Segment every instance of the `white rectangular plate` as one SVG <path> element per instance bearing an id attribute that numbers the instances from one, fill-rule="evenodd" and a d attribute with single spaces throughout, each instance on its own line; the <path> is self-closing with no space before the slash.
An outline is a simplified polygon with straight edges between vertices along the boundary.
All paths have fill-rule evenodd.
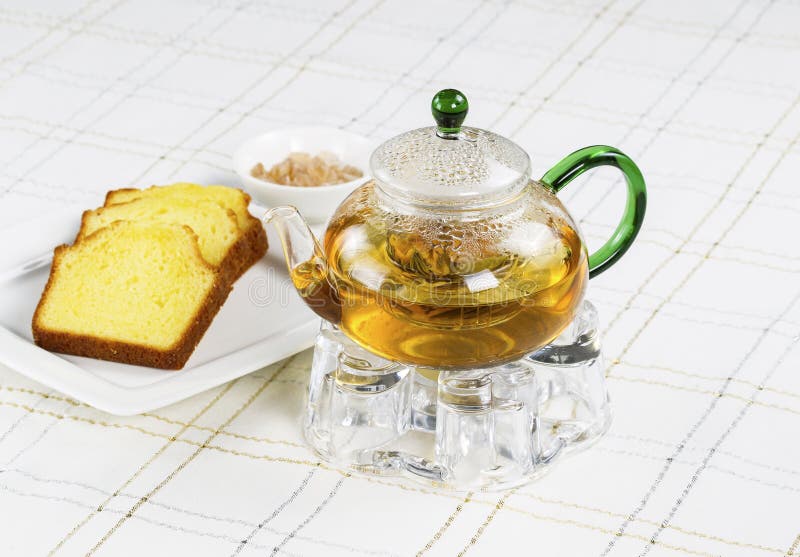
<path id="1" fill-rule="evenodd" d="M 0 230 L 0 299 L 0 362 L 22 374 L 101 410 L 118 415 L 130 415 L 160 408 L 244 375 L 287 357 L 312 345 L 320 321 L 304 304 L 292 286 L 285 266 L 278 238 L 268 229 L 269 249 L 268 254 L 241 277 L 184 368 L 179 371 L 168 371 L 51 353 L 36 346 L 32 340 L 31 319 L 49 274 L 49 261 L 41 257 L 51 253 L 55 245 L 72 242 L 79 226 L 79 211 L 71 211 Z"/>

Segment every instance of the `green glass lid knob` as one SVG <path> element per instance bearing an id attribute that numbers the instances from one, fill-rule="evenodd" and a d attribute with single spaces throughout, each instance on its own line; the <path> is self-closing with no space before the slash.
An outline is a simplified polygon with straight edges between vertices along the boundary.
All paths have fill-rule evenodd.
<path id="1" fill-rule="evenodd" d="M 468 111 L 468 102 L 466 96 L 456 89 L 445 89 L 438 92 L 433 98 L 431 104 L 432 113 L 437 124 L 437 136 L 448 138 L 453 138 L 457 136 L 463 123 Z"/>

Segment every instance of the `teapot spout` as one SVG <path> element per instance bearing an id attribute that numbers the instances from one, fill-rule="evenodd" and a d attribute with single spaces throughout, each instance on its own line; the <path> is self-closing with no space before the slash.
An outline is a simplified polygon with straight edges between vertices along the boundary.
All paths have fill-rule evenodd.
<path id="1" fill-rule="evenodd" d="M 284 252 L 285 260 L 292 282 L 298 293 L 310 308 L 321 317 L 334 324 L 338 324 L 341 319 L 341 306 L 337 292 L 329 276 L 327 260 L 318 240 L 296 208 L 292 206 L 280 206 L 270 209 L 264 216 L 264 222 L 275 226 Z"/>
<path id="2" fill-rule="evenodd" d="M 287 267 L 291 276 L 295 268 L 311 260 L 317 260 L 321 263 L 325 264 L 325 257 L 317 239 L 304 219 L 295 207 L 286 205 L 275 207 L 267 211 L 264 217 L 265 224 L 272 224 L 276 228 L 284 253 Z"/>

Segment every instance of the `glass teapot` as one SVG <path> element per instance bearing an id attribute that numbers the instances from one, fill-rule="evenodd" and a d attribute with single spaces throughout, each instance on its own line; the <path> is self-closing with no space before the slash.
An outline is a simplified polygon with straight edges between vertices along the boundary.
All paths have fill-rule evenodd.
<path id="1" fill-rule="evenodd" d="M 372 179 L 354 191 L 334 212 L 320 244 L 295 208 L 287 206 L 271 208 L 266 217 L 278 230 L 293 284 L 310 308 L 368 351 L 394 362 L 430 369 L 468 369 L 513 361 L 551 342 L 572 320 L 583 299 L 588 279 L 611 267 L 631 245 L 642 224 L 646 203 L 645 182 L 633 160 L 611 146 L 586 147 L 567 156 L 537 181 L 531 179 L 530 159 L 523 149 L 510 140 L 485 130 L 461 126 L 469 109 L 465 95 L 451 88 L 435 94 L 431 107 L 437 125 L 405 132 L 381 144 L 370 157 Z M 620 168 L 626 180 L 628 193 L 625 212 L 612 237 L 590 256 L 576 225 L 556 194 L 581 173 L 604 164 Z"/>

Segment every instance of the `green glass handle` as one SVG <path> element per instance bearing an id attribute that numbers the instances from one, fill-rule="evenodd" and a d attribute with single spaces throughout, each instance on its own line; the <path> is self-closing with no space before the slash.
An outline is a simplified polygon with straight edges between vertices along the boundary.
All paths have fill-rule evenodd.
<path id="1" fill-rule="evenodd" d="M 633 161 L 626 155 L 614 147 L 598 145 L 583 148 L 568 155 L 542 176 L 541 182 L 556 193 L 581 174 L 596 167 L 606 165 L 614 166 L 620 169 L 627 181 L 627 199 L 624 213 L 620 222 L 609 240 L 589 257 L 589 277 L 595 277 L 610 267 L 630 248 L 642 225 L 646 208 L 646 187 L 642 173 Z"/>

